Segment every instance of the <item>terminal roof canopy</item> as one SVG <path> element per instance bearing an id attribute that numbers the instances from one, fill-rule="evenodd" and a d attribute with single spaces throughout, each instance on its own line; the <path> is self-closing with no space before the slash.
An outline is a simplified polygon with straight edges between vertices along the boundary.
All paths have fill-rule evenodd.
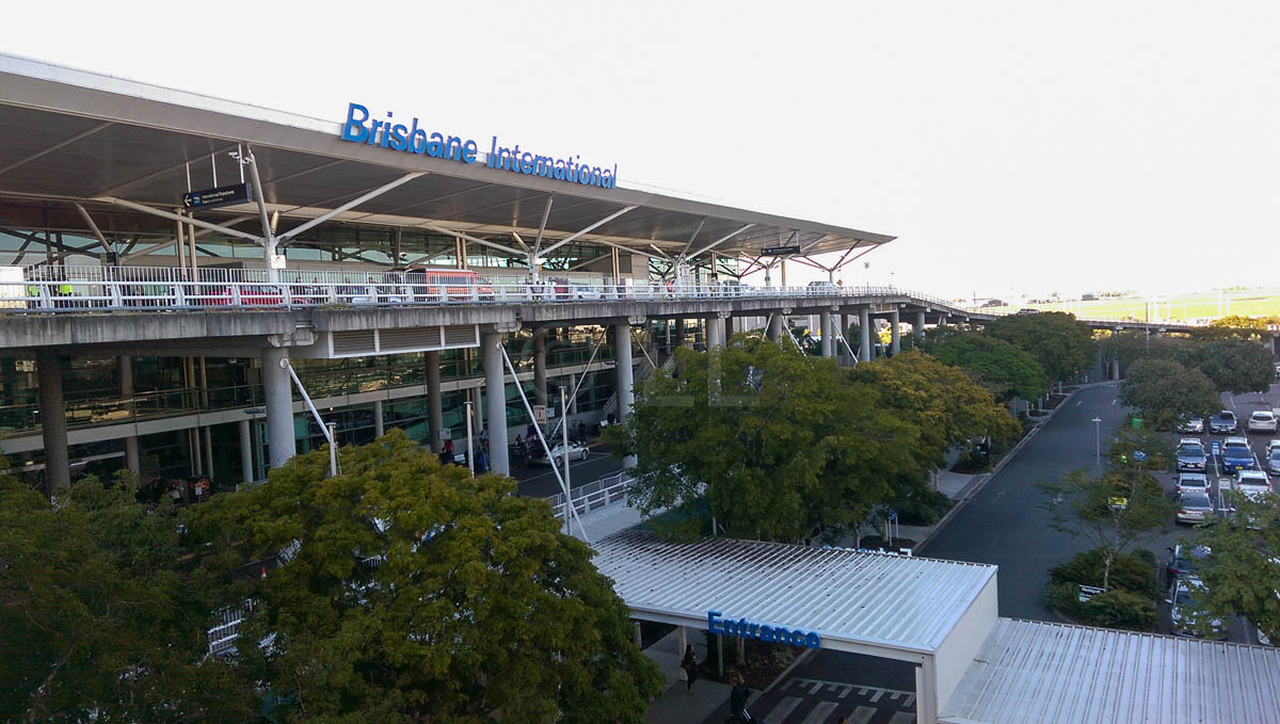
<path id="1" fill-rule="evenodd" d="M 170 210 L 180 205 L 184 192 L 240 182 L 241 170 L 230 154 L 251 145 L 260 167 L 264 198 L 283 218 L 279 232 L 414 171 L 425 174 L 336 217 L 338 221 L 405 227 L 429 223 L 476 235 L 519 233 L 529 243 L 541 225 L 549 197 L 553 203 L 546 223 L 547 239 L 563 238 L 628 207 L 637 207 L 596 228 L 582 239 L 608 241 L 654 256 L 693 254 L 750 223 L 750 227 L 715 247 L 716 254 L 756 257 L 764 246 L 799 245 L 806 255 L 868 249 L 892 240 L 891 236 L 652 193 L 627 186 L 625 162 L 621 166 L 622 187 L 608 189 L 584 186 L 485 167 L 483 150 L 476 163 L 468 164 L 339 140 L 339 130 L 347 108 L 335 107 L 333 120 L 324 121 L 0 54 L 0 200 L 5 218 L 24 212 L 14 206 L 41 205 L 50 226 L 79 218 L 70 203 L 80 201 L 91 210 L 111 208 L 91 200 L 110 196 Z M 256 207 L 244 205 L 199 212 L 211 222 L 256 213 Z M 138 228 L 115 231 L 168 231 L 171 222 L 143 217 L 131 219 Z"/>
<path id="2" fill-rule="evenodd" d="M 652 619 L 687 625 L 705 624 L 708 610 L 720 611 L 726 617 L 818 632 L 829 643 L 872 647 L 922 653 L 934 653 L 996 573 L 996 566 L 787 544 L 714 538 L 688 544 L 667 543 L 648 532 L 632 529 L 597 542 L 596 567 L 614 581 L 616 591 L 633 611 Z"/>

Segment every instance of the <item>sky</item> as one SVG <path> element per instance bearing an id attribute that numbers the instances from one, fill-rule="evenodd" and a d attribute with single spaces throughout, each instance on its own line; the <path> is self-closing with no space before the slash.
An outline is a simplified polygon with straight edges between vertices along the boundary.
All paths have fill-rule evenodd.
<path id="1" fill-rule="evenodd" d="M 1274 283 L 1280 259 L 1277 219 L 1280 203 L 1280 2 L 1093 1 L 739 2 L 513 2 L 181 4 L 119 1 L 114 3 L 19 3 L 7 8 L 3 52 L 341 122 L 349 101 L 422 118 L 433 129 L 479 139 L 491 135 L 530 147 L 617 165 L 622 184 L 898 236 L 839 274 L 846 284 L 888 283 L 951 298 L 1130 290 L 1153 294 Z M 792 264 L 787 281 L 825 277 Z"/>

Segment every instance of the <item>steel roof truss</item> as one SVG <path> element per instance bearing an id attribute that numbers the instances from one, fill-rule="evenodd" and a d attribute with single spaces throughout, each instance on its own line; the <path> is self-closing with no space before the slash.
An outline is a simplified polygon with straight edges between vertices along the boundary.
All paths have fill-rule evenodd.
<path id="1" fill-rule="evenodd" d="M 366 193 L 286 232 L 279 237 L 283 241 L 290 240 L 314 227 L 327 221 L 338 215 L 426 174 L 422 172 L 414 172 L 403 175 L 396 179 Z"/>
<path id="2" fill-rule="evenodd" d="M 686 262 L 700 255 L 733 238 L 739 234 L 755 226 L 755 223 L 748 223 L 734 231 L 720 238 L 691 255 L 685 257 Z"/>
<path id="3" fill-rule="evenodd" d="M 609 215 L 573 234 L 548 247 L 542 253 L 548 254 L 555 249 L 571 242 L 601 226 L 629 212 L 640 207 L 633 204 Z"/>

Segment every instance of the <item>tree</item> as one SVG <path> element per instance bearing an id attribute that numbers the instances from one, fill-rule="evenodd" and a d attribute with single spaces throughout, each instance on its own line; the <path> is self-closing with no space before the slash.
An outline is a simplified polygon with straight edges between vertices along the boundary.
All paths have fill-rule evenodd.
<path id="1" fill-rule="evenodd" d="M 397 430 L 366 446 L 340 450 L 342 474 L 327 478 L 327 449 L 300 456 L 272 473 L 269 484 L 250 491 L 216 497 L 197 514 L 193 529 L 217 551 L 221 571 L 230 571 L 245 561 L 276 557 L 279 566 L 246 583 L 236 594 L 257 601 L 243 627 L 240 642 L 271 638 L 271 646 L 238 645 L 243 664 L 279 691 L 297 695 L 296 718 L 488 722 L 500 711 L 502 719 L 515 721 L 642 722 L 649 698 L 662 690 L 659 670 L 633 644 L 628 610 L 593 564 L 586 544 L 563 533 L 545 501 L 515 496 L 513 481 L 493 475 L 471 479 L 464 468 L 445 466 Z"/>
<path id="2" fill-rule="evenodd" d="M 1008 342 L 981 332 L 961 332 L 946 338 L 936 346 L 933 355 L 943 363 L 961 368 L 972 373 L 999 399 L 1006 400 L 1014 396 L 1034 400 L 1049 391 L 1049 385 L 1043 369 L 1034 357 Z"/>
<path id="3" fill-rule="evenodd" d="M 1237 394 L 1254 391 L 1266 391 L 1274 379 L 1274 357 L 1265 347 L 1255 342 L 1238 339 L 1220 339 L 1200 342 L 1196 341 L 1179 348 L 1179 359 L 1184 366 L 1197 368 L 1211 380 L 1218 391 L 1227 391 Z"/>
<path id="4" fill-rule="evenodd" d="M 211 590 L 182 560 L 177 521 L 167 502 L 154 511 L 136 503 L 130 479 L 126 475 L 109 488 L 90 476 L 50 499 L 11 480 L 0 481 L 0 649 L 0 719 L 130 721 L 234 721 L 248 718 L 253 698 L 248 684 L 219 659 L 202 660 L 208 649 L 205 634 L 213 610 Z"/>
<path id="5" fill-rule="evenodd" d="M 1129 470 L 1115 470 L 1095 479 L 1081 469 L 1066 474 L 1061 480 L 1037 485 L 1050 498 L 1040 506 L 1050 513 L 1054 528 L 1075 537 L 1083 537 L 1100 552 L 1103 568 L 1103 589 L 1109 589 L 1111 568 L 1115 561 L 1138 541 L 1162 529 L 1172 510 L 1169 502 L 1165 500 L 1159 480 L 1148 473 Z"/>
<path id="6" fill-rule="evenodd" d="M 1094 361 L 1095 350 L 1091 330 L 1088 326 L 1077 321 L 1073 315 L 1061 312 L 1042 313 L 1001 317 L 987 324 L 985 330 L 987 334 L 1011 343 L 1028 353 L 1038 361 L 1050 380 L 1065 380 L 1088 368 Z"/>
<path id="7" fill-rule="evenodd" d="M 741 343 L 703 353 L 677 349 L 677 365 L 671 373 L 660 370 L 637 386 L 633 412 L 623 424 L 607 432 L 617 455 L 639 455 L 629 499 L 643 511 L 690 506 L 705 498 L 720 529 L 732 536 L 791 541 L 858 526 L 873 508 L 902 494 L 904 485 L 924 486 L 925 475 L 913 454 L 920 445 L 920 430 L 880 404 L 881 394 L 874 386 L 854 380 L 830 358 L 814 358 L 798 353 L 791 343 L 744 338 Z"/>
<path id="8" fill-rule="evenodd" d="M 1253 498 L 1229 491 L 1225 494 L 1237 513 L 1224 518 L 1212 517 L 1197 532 L 1194 543 L 1208 547 L 1211 552 L 1196 571 L 1206 585 L 1201 602 L 1206 608 L 1207 617 L 1226 621 L 1234 614 L 1243 614 L 1274 642 L 1280 642 L 1280 498 L 1273 494 Z"/>
<path id="9" fill-rule="evenodd" d="M 1165 359 L 1141 358 L 1131 364 L 1120 386 L 1120 399 L 1125 405 L 1137 409 L 1147 425 L 1158 430 L 1171 429 L 1181 415 L 1205 418 L 1221 407 L 1221 402 L 1213 382 L 1197 369 L 1189 370 L 1176 361 Z"/>

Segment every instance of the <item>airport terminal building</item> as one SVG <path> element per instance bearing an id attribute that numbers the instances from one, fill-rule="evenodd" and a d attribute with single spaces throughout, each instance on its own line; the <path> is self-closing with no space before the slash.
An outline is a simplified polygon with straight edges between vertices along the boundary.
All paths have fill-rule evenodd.
<path id="1" fill-rule="evenodd" d="M 374 108 L 354 98 L 320 120 L 0 54 L 0 452 L 17 475 L 53 490 L 81 475 L 131 469 L 151 486 L 206 477 L 219 489 L 257 482 L 295 455 L 326 443 L 359 444 L 396 427 L 436 450 L 484 430 L 494 472 L 509 473 L 515 440 L 536 417 L 594 425 L 627 416 L 636 380 L 665 365 L 678 347 L 716 348 L 737 332 L 755 329 L 786 345 L 791 315 L 816 318 L 822 353 L 850 363 L 873 358 L 872 324 L 887 325 L 890 351 L 931 325 L 989 321 L 990 316 L 906 289 L 836 285 L 840 268 L 894 239 L 884 234 L 651 193 L 628 184 L 625 164 L 499 137 L 477 138 L 401 109 Z M 680 548 L 627 532 L 594 542 L 598 564 L 638 619 L 731 632 L 894 659 L 914 665 L 919 722 L 1266 722 L 1280 711 L 1280 650 L 998 618 L 995 566 L 717 539 Z M 829 281 L 788 286 L 787 264 L 820 269 Z M 559 387 L 567 388 L 568 410 L 558 412 Z M 861 338 L 843 339 L 854 321 Z"/>

